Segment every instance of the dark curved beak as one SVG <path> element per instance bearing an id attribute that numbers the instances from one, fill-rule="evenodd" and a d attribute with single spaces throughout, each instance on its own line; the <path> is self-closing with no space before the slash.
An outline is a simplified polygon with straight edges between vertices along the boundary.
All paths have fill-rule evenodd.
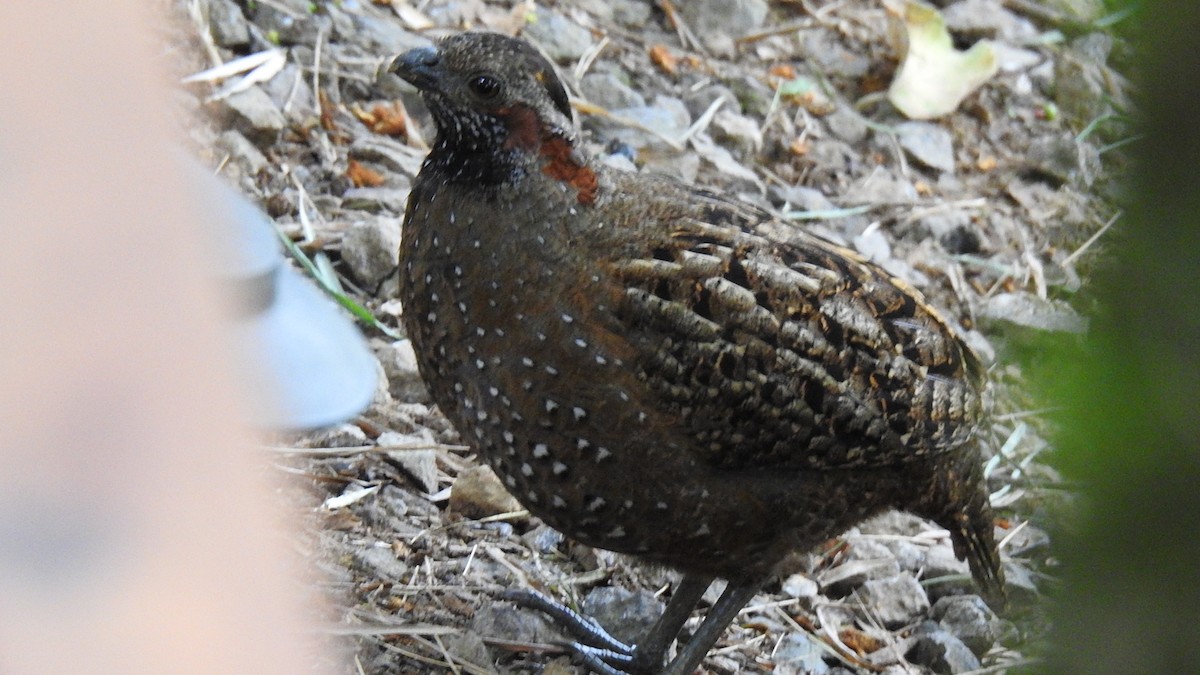
<path id="1" fill-rule="evenodd" d="M 389 70 L 420 89 L 425 90 L 433 87 L 440 76 L 440 55 L 435 47 L 424 47 L 410 50 L 396 57 L 391 65 Z"/>

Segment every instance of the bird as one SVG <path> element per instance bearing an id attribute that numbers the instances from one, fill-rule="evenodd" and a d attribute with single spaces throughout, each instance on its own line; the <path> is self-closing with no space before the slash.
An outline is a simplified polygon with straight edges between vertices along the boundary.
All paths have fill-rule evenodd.
<path id="1" fill-rule="evenodd" d="M 986 374 L 977 356 L 918 291 L 848 249 L 781 221 L 766 211 L 712 191 L 666 178 L 612 168 L 586 152 L 567 91 L 551 63 L 527 41 L 497 33 L 466 31 L 398 55 L 389 69 L 420 91 L 438 132 L 412 186 L 402 226 L 399 274 L 403 323 L 432 399 L 520 502 L 538 518 L 577 541 L 679 570 L 683 576 L 658 623 L 632 646 L 608 638 L 597 624 L 534 592 L 512 596 L 565 619 L 580 638 L 572 646 L 596 673 L 692 673 L 740 609 L 767 583 L 790 552 L 811 550 L 875 514 L 898 508 L 932 520 L 949 530 L 955 550 L 992 604 L 1003 603 L 1004 582 L 978 442 Z M 728 583 L 698 629 L 667 665 L 665 655 L 707 588 L 717 578 Z"/>

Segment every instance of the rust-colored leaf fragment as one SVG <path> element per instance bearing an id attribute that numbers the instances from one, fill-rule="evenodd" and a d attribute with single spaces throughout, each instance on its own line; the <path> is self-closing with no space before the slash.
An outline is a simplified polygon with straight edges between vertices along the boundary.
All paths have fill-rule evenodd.
<path id="1" fill-rule="evenodd" d="M 356 160 L 351 159 L 348 164 L 346 175 L 356 187 L 376 187 L 384 183 L 385 179 L 381 174 L 367 167 Z"/>
<path id="2" fill-rule="evenodd" d="M 334 117 L 335 109 L 335 105 L 324 90 L 318 90 L 318 99 L 320 111 L 320 126 L 327 131 L 334 131 L 336 128 L 336 123 Z"/>
<path id="3" fill-rule="evenodd" d="M 409 119 L 406 111 L 401 102 L 395 101 L 389 104 L 378 103 L 368 111 L 356 106 L 350 110 L 365 126 L 375 133 L 383 135 L 405 137 L 408 132 Z"/>
<path id="4" fill-rule="evenodd" d="M 679 58 L 670 52 L 668 47 L 661 44 L 653 45 L 649 50 L 649 55 L 653 63 L 665 72 L 672 75 L 676 74 L 678 67 Z"/>
<path id="5" fill-rule="evenodd" d="M 845 646 L 851 649 L 860 656 L 874 652 L 883 647 L 883 642 L 853 627 L 847 627 L 839 630 L 838 637 Z"/>
<path id="6" fill-rule="evenodd" d="M 792 619 L 806 631 L 815 634 L 818 630 L 817 626 L 809 617 L 802 615 L 792 615 Z"/>
<path id="7" fill-rule="evenodd" d="M 795 156 L 804 156 L 809 152 L 811 148 L 807 140 L 801 137 L 797 137 L 789 143 L 788 151 Z"/>
<path id="8" fill-rule="evenodd" d="M 783 80 L 791 80 L 796 78 L 796 72 L 794 67 L 790 64 L 784 64 L 780 63 L 773 66 L 769 69 L 768 74 L 769 76 Z"/>

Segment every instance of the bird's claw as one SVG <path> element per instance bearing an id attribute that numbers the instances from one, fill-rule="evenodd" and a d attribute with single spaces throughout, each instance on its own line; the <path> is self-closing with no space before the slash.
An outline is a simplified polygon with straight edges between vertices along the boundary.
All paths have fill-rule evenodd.
<path id="1" fill-rule="evenodd" d="M 510 589 L 503 594 L 502 598 L 528 608 L 544 613 L 572 635 L 576 639 L 563 643 L 573 651 L 588 668 L 600 675 L 625 675 L 641 671 L 637 667 L 636 646 L 629 645 L 615 638 L 594 619 L 576 611 L 538 591 L 530 589 Z"/>

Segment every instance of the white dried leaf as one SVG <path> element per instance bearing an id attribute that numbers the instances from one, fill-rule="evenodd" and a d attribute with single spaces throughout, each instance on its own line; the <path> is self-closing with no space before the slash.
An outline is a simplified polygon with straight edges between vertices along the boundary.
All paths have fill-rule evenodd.
<path id="1" fill-rule="evenodd" d="M 276 75 L 287 62 L 282 52 L 277 52 L 277 58 L 269 59 L 249 72 L 243 77 L 236 80 L 231 80 L 208 97 L 208 101 L 216 101 L 245 90 L 259 83 L 268 81 Z"/>
<path id="2" fill-rule="evenodd" d="M 268 63 L 277 61 L 279 65 L 276 71 L 281 68 L 285 61 L 284 52 L 279 49 L 272 49 L 252 54 L 229 61 L 221 65 L 198 72 L 182 79 L 181 83 L 204 82 L 216 82 L 244 72 L 252 71 Z"/>
<path id="3" fill-rule="evenodd" d="M 363 499 L 379 491 L 381 487 L 379 484 L 371 487 L 363 488 L 356 486 L 351 486 L 344 492 L 340 495 L 328 498 L 322 505 L 322 508 L 329 510 L 334 510 L 346 507 Z"/>
<path id="4" fill-rule="evenodd" d="M 953 112 L 965 97 L 993 76 L 998 71 L 998 61 L 992 42 L 982 39 L 963 53 L 954 47 L 943 18 L 936 9 L 915 0 L 904 0 L 902 13 L 908 41 L 907 53 L 888 92 L 888 98 L 896 108 L 911 119 L 931 119 Z"/>
<path id="5" fill-rule="evenodd" d="M 434 27 L 435 23 L 427 16 L 406 0 L 392 0 L 390 4 L 393 10 L 407 29 L 415 31 L 422 31 Z"/>

